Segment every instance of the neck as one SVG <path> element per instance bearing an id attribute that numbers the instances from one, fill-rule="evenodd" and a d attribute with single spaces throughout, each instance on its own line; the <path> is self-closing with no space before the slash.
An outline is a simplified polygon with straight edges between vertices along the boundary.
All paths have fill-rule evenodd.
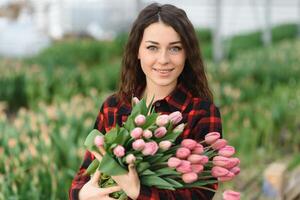
<path id="1" fill-rule="evenodd" d="M 144 92 L 142 96 L 147 98 L 146 101 L 147 106 L 149 105 L 152 99 L 153 98 L 154 98 L 153 101 L 154 102 L 158 100 L 160 100 L 166 97 L 167 96 L 175 89 L 177 82 L 173 82 L 175 83 L 170 85 L 164 86 L 159 86 L 154 84 L 148 83 L 147 84 Z"/>

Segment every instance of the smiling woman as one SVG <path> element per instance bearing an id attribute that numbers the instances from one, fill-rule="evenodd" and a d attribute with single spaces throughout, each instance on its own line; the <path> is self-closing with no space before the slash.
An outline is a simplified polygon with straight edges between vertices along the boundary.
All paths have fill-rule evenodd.
<path id="1" fill-rule="evenodd" d="M 213 104 L 213 97 L 208 85 L 203 63 L 194 28 L 184 11 L 172 5 L 167 4 L 163 5 L 153 3 L 142 10 L 134 23 L 130 33 L 123 57 L 120 86 L 119 90 L 104 101 L 97 116 L 94 128 L 105 134 L 118 125 L 122 126 L 132 111 L 131 97 L 145 98 L 148 105 L 154 96 L 153 105 L 157 113 L 169 114 L 178 111 L 183 115 L 181 122 L 185 124 L 185 128 L 174 143 L 178 144 L 184 139 L 189 138 L 201 142 L 209 132 L 222 132 L 221 120 L 219 109 Z M 217 188 L 216 184 L 205 185 L 206 190 L 200 188 L 178 189 L 174 191 L 141 185 L 135 167 L 130 164 L 128 174 L 112 177 L 118 186 L 111 188 L 98 188 L 99 172 L 95 173 L 91 178 L 85 174 L 87 168 L 97 156 L 95 153 L 87 151 L 83 162 L 72 183 L 70 190 L 70 199 L 92 200 L 97 199 L 112 199 L 109 195 L 112 191 L 123 190 L 130 199 L 149 200 L 201 199 L 205 200 L 212 199 L 214 195 L 213 189 Z"/>

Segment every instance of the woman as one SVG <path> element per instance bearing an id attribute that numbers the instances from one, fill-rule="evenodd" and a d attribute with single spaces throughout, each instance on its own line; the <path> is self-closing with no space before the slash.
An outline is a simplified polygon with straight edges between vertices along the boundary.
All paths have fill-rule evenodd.
<path id="1" fill-rule="evenodd" d="M 200 52 L 194 28 L 183 10 L 171 5 L 160 5 L 155 3 L 148 6 L 142 10 L 133 25 L 123 57 L 120 88 L 117 93 L 112 95 L 105 100 L 101 108 L 95 123 L 95 128 L 104 133 L 108 131 L 117 124 L 122 126 L 122 122 L 126 120 L 131 111 L 131 99 L 134 95 L 139 98 L 145 98 L 148 105 L 154 95 L 154 105 L 156 112 L 161 113 L 168 114 L 175 111 L 179 111 L 183 113 L 183 122 L 187 124 L 185 129 L 182 134 L 176 141 L 178 143 L 185 138 L 191 138 L 199 141 L 203 140 L 206 134 L 213 131 L 222 132 L 220 114 L 218 109 L 213 103 L 213 97 L 208 85 Z M 97 172 L 91 177 L 82 175 L 93 159 L 102 159 L 99 155 L 94 152 L 86 152 L 83 164 L 74 179 L 70 191 L 70 199 L 112 199 L 108 194 L 122 189 L 131 199 L 149 200 L 158 199 L 182 199 L 186 200 L 191 199 L 212 199 L 214 192 L 196 188 L 188 189 L 180 189 L 173 191 L 146 187 L 141 185 L 134 166 L 130 165 L 128 174 L 120 176 L 113 177 L 119 186 L 108 188 L 98 188 L 99 172 Z M 216 189 L 217 184 L 206 186 Z"/>

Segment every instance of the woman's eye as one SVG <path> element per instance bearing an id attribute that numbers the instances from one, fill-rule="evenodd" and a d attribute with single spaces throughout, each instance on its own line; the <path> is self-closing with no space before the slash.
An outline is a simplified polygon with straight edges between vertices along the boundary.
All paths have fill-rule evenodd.
<path id="1" fill-rule="evenodd" d="M 147 49 L 153 51 L 157 50 L 157 47 L 155 46 L 148 46 Z"/>
<path id="2" fill-rule="evenodd" d="M 171 47 L 170 50 L 172 52 L 180 52 L 178 51 L 182 50 L 182 48 L 177 46 L 173 47 Z"/>

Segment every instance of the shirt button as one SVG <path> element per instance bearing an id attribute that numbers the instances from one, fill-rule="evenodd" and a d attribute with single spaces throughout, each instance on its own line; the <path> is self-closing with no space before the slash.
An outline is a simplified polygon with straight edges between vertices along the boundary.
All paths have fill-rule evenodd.
<path id="1" fill-rule="evenodd" d="M 160 102 L 156 102 L 155 105 L 157 107 L 161 106 L 160 105 Z"/>

